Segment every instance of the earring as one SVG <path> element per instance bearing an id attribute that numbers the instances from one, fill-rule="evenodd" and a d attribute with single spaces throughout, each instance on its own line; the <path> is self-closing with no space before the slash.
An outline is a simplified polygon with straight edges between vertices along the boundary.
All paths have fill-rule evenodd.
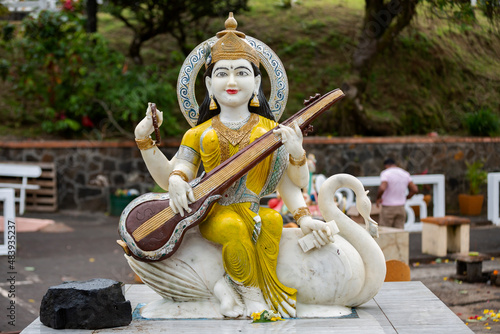
<path id="1" fill-rule="evenodd" d="M 217 104 L 216 106 L 215 100 L 214 100 L 212 95 L 210 95 L 210 101 L 209 110 L 216 110 L 217 108 Z"/>
<path id="2" fill-rule="evenodd" d="M 254 93 L 254 95 L 250 103 L 250 106 L 253 107 L 259 107 L 260 105 L 259 101 L 257 97 L 257 93 Z"/>

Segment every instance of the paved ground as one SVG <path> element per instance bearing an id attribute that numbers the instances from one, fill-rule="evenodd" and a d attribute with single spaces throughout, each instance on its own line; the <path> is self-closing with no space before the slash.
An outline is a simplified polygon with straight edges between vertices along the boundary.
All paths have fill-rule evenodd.
<path id="1" fill-rule="evenodd" d="M 500 287 L 489 282 L 481 283 L 469 283 L 456 279 L 456 264 L 452 258 L 439 258 L 421 253 L 421 233 L 410 233 L 410 251 L 411 273 L 412 280 L 417 280 L 422 282 L 456 314 L 465 322 L 474 333 L 500 333 Z M 471 225 L 470 251 L 475 251 L 489 255 L 490 260 L 483 262 L 483 273 L 485 277 L 497 269 L 500 273 L 500 227 L 489 225 Z M 486 310 L 492 311 L 496 316 L 484 314 Z M 469 319 L 476 316 L 482 319 Z"/>
<path id="2" fill-rule="evenodd" d="M 71 212 L 60 212 L 56 214 L 28 214 L 24 216 L 52 219 L 71 228 L 73 232 L 47 233 L 42 232 L 26 233 L 17 233 L 18 247 L 17 257 L 15 261 L 15 287 L 16 319 L 15 326 L 11 326 L 6 322 L 7 308 L 11 299 L 7 294 L 10 288 L 10 283 L 5 281 L 11 276 L 9 268 L 8 257 L 0 256 L 0 286 L 1 290 L 0 305 L 0 331 L 21 331 L 38 316 L 41 299 L 49 287 L 70 280 L 85 280 L 93 278 L 108 278 L 127 283 L 133 283 L 133 275 L 126 262 L 119 247 L 114 240 L 118 240 L 117 226 L 118 218 L 99 214 Z M 59 231 L 67 231 L 67 228 L 58 228 Z"/>
<path id="3" fill-rule="evenodd" d="M 483 314 L 485 310 L 492 310 L 495 314 L 500 311 L 500 287 L 486 283 L 468 283 L 452 278 L 456 273 L 455 262 L 451 261 L 447 263 L 433 264 L 422 264 L 416 267 L 412 267 L 412 280 L 421 281 L 455 313 L 465 322 L 474 333 L 500 333 L 500 323 L 494 320 L 497 316 L 487 319 L 487 315 Z M 490 272 L 496 269 L 500 271 L 500 259 L 495 259 L 483 263 L 483 272 Z M 470 320 L 470 317 L 474 317 L 477 315 L 483 317 L 479 320 Z M 496 320 L 500 319 L 500 314 Z"/>
<path id="4" fill-rule="evenodd" d="M 123 253 L 115 241 L 118 237 L 117 230 L 118 217 L 110 217 L 100 213 L 87 213 L 67 211 L 62 211 L 55 214 L 44 213 L 26 214 L 26 217 L 53 219 L 59 224 L 50 231 L 17 234 L 18 250 L 15 262 L 9 263 L 7 256 L 0 256 L 0 332 L 19 331 L 23 329 L 37 317 L 42 297 L 50 286 L 56 285 L 68 280 L 85 280 L 98 277 L 108 278 L 127 283 L 134 283 L 134 276 L 123 257 Z M 474 284 L 461 283 L 450 278 L 455 272 L 455 265 L 452 260 L 446 264 L 444 258 L 440 263 L 435 263 L 436 258 L 421 254 L 420 243 L 421 233 L 410 233 L 410 255 L 413 280 L 420 280 L 465 321 L 471 316 L 482 315 L 485 309 L 492 309 L 496 312 L 500 310 L 500 288 L 484 283 Z M 500 227 L 488 226 L 473 226 L 471 233 L 471 250 L 482 252 L 492 256 L 500 256 Z M 500 322 L 489 321 L 469 322 L 469 326 L 475 333 L 500 333 Z M 484 272 L 500 269 L 500 261 L 495 259 L 484 263 Z M 9 324 L 10 303 L 15 300 L 15 326 Z M 11 276 L 15 277 L 15 284 L 11 285 Z M 14 292 L 15 299 L 10 296 Z M 9 269 L 12 264 L 14 269 Z"/>

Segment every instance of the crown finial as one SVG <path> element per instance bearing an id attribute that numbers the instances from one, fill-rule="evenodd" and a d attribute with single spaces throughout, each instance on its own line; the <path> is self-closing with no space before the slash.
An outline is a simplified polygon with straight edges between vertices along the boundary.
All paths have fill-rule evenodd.
<path id="1" fill-rule="evenodd" d="M 225 22 L 225 29 L 228 30 L 236 30 L 237 26 L 237 22 L 233 15 L 233 12 L 230 12 L 229 15 L 228 19 Z"/>
<path id="2" fill-rule="evenodd" d="M 245 39 L 245 34 L 236 30 L 237 26 L 237 22 L 231 11 L 228 18 L 225 22 L 225 30 L 218 32 L 216 35 L 218 39 L 212 47 L 211 50 L 211 59 L 207 58 L 206 66 L 208 66 L 210 62 L 214 63 L 222 59 L 231 60 L 243 58 L 253 63 L 258 67 L 259 65 L 259 58 L 257 52 Z"/>
<path id="3" fill-rule="evenodd" d="M 236 20 L 233 15 L 233 12 L 230 12 L 228 17 L 225 22 L 225 30 L 219 32 L 215 35 L 219 38 L 221 38 L 228 33 L 233 33 L 237 35 L 238 37 L 245 38 L 245 34 L 241 32 L 236 30 L 238 24 Z"/>

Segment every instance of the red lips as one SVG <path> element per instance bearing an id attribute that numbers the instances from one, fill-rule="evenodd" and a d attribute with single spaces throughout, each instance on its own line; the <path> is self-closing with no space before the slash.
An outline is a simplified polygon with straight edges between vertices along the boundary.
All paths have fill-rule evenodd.
<path id="1" fill-rule="evenodd" d="M 233 95 L 233 94 L 237 94 L 238 92 L 238 90 L 234 89 L 229 89 L 225 91 L 228 92 L 226 93 Z"/>

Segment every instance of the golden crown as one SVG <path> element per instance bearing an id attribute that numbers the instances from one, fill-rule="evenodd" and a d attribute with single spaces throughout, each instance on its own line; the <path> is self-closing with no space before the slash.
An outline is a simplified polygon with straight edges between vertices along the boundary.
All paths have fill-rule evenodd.
<path id="1" fill-rule="evenodd" d="M 258 67 L 259 65 L 259 57 L 256 50 L 245 40 L 245 34 L 236 30 L 237 26 L 237 22 L 233 16 L 231 11 L 228 18 L 225 22 L 225 30 L 218 32 L 216 35 L 218 39 L 212 47 L 211 50 L 211 62 L 214 63 L 220 60 L 228 60 L 245 59 L 253 63 Z"/>

